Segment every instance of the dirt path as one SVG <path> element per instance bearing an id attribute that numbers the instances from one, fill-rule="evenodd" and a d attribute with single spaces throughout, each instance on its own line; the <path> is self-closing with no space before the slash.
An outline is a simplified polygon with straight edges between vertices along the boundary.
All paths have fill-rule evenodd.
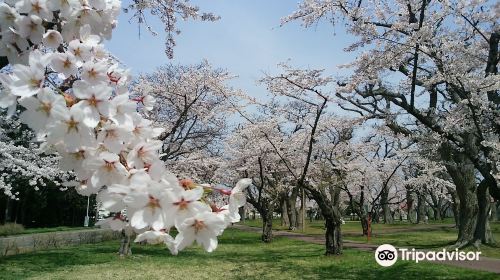
<path id="1" fill-rule="evenodd" d="M 479 261 L 435 261 L 435 262 L 463 268 L 486 271 L 500 274 L 500 259 L 484 257 L 480 257 Z M 324 236 L 314 235 L 308 235 L 296 232 L 278 231 L 273 231 L 273 235 L 276 236 L 284 237 L 316 244 L 324 245 L 325 241 Z M 375 251 L 378 245 L 361 243 L 344 240 L 344 248 L 351 248 L 366 251 Z M 246 231 L 260 233 L 261 229 L 256 227 L 252 227 L 244 225 L 235 224 L 233 227 L 234 228 Z M 427 229 L 423 227 L 418 230 L 424 230 Z M 437 225 L 429 228 L 436 228 Z"/>

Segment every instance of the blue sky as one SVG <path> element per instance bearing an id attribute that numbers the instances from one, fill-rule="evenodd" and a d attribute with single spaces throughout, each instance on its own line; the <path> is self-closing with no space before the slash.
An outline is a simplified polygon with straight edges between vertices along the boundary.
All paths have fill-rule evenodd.
<path id="1" fill-rule="evenodd" d="M 341 26 L 334 26 L 327 21 L 306 30 L 297 22 L 280 27 L 280 18 L 289 14 L 297 8 L 297 2 L 288 0 L 277 1 L 261 0 L 215 0 L 211 1 L 191 1 L 195 4 L 199 5 L 202 11 L 209 11 L 221 16 L 220 21 L 207 23 L 198 21 L 178 22 L 182 32 L 176 39 L 177 46 L 174 50 L 174 60 L 169 60 L 164 53 L 164 36 L 162 24 L 153 17 L 149 16 L 149 22 L 159 34 L 155 37 L 150 34 L 143 25 L 141 29 L 141 37 L 138 36 L 138 24 L 128 22 L 131 15 L 123 13 L 119 19 L 119 24 L 113 35 L 112 41 L 106 43 L 110 51 L 123 61 L 135 74 L 152 71 L 156 67 L 167 63 L 182 64 L 194 64 L 206 59 L 215 66 L 227 69 L 231 73 L 238 76 L 231 82 L 232 86 L 245 90 L 249 94 L 256 97 L 264 96 L 265 90 L 262 86 L 258 86 L 255 81 L 267 73 L 273 73 L 277 71 L 276 65 L 289 59 L 291 65 L 307 68 L 325 69 L 329 74 L 340 73 L 336 66 L 352 59 L 352 54 L 345 54 L 342 49 L 348 45 L 350 38 L 346 36 Z"/>

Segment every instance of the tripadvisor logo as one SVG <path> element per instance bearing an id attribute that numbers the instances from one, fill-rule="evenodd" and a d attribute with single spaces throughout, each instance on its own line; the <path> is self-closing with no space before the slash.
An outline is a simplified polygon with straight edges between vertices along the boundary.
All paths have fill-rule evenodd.
<path id="1" fill-rule="evenodd" d="M 378 264 L 385 267 L 391 266 L 396 262 L 398 257 L 398 253 L 395 247 L 389 244 L 383 244 L 378 247 L 375 252 L 375 259 Z"/>
<path id="2" fill-rule="evenodd" d="M 397 260 L 399 255 L 401 260 L 410 261 L 414 261 L 417 263 L 420 261 L 475 261 L 479 260 L 481 252 L 469 252 L 459 251 L 456 249 L 453 251 L 447 251 L 445 248 L 440 251 L 418 251 L 414 249 L 401 248 L 397 249 L 393 246 L 389 244 L 383 244 L 378 247 L 375 252 L 375 259 L 378 264 L 385 267 L 392 266 Z"/>

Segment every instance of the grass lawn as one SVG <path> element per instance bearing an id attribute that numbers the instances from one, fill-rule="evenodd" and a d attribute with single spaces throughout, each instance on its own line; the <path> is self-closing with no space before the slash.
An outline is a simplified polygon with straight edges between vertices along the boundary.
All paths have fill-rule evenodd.
<path id="1" fill-rule="evenodd" d="M 39 233 L 54 232 L 65 231 L 84 230 L 93 229 L 93 227 L 74 227 L 60 226 L 58 227 L 36 228 L 28 228 L 24 230 L 21 234 L 30 234 Z"/>
<path id="2" fill-rule="evenodd" d="M 44 233 L 51 232 L 71 231 L 80 230 L 84 230 L 93 229 L 93 227 L 72 227 L 62 226 L 57 227 L 35 228 L 22 228 L 22 226 L 20 226 L 15 230 L 7 230 L 3 228 L 2 229 L 0 225 L 0 237 L 12 236 L 28 234 Z"/>
<path id="3" fill-rule="evenodd" d="M 374 260 L 372 253 L 354 250 L 345 250 L 344 256 L 327 257 L 323 255 L 323 246 L 278 237 L 272 244 L 260 243 L 258 234 L 229 229 L 220 239 L 220 246 L 216 251 L 210 254 L 197 247 L 190 248 L 173 257 L 162 246 L 134 246 L 132 257 L 121 259 L 116 254 L 119 245 L 117 241 L 71 247 L 0 258 L 0 279 L 171 279 L 344 279 L 500 279 L 499 275 L 435 264 L 425 263 L 418 264 L 400 261 L 391 267 L 386 268 L 378 266 Z"/>
<path id="4" fill-rule="evenodd" d="M 344 239 L 357 242 L 373 244 L 391 244 L 395 246 L 414 248 L 424 248 L 428 249 L 435 248 L 442 248 L 453 244 L 457 237 L 457 229 L 453 227 L 453 220 L 445 220 L 445 223 L 431 223 L 430 225 L 422 224 L 399 223 L 391 224 L 372 224 L 372 236 L 369 243 L 366 237 L 361 235 L 361 224 L 357 221 L 347 221 L 342 227 L 342 231 Z M 494 222 L 490 224 L 494 237 L 497 242 L 497 246 L 489 246 L 483 245 L 480 249 L 482 256 L 500 258 L 500 222 Z M 311 223 L 307 220 L 305 233 L 313 235 L 324 235 L 324 222 L 315 220 Z M 261 220 L 247 220 L 243 223 L 250 226 L 261 227 Z M 289 230 L 280 225 L 280 219 L 273 221 L 273 228 L 277 230 Z M 466 250 L 476 251 L 476 248 L 467 248 Z M 435 227 L 429 230 L 429 226 Z M 297 232 L 301 232 L 300 228 Z"/>

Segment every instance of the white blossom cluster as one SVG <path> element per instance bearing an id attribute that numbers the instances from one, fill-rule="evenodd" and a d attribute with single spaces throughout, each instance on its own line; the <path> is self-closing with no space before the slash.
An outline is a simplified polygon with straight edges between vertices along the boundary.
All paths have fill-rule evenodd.
<path id="1" fill-rule="evenodd" d="M 39 186 L 46 186 L 47 181 L 53 182 L 56 186 L 60 185 L 59 179 L 67 178 L 69 173 L 64 172 L 57 168 L 58 157 L 51 155 L 43 155 L 43 150 L 34 143 L 27 141 L 33 137 L 32 131 L 21 129 L 21 123 L 17 120 L 13 118 L 7 118 L 3 115 L 0 115 L 0 190 L 12 199 L 18 199 L 19 189 L 16 187 L 28 185 L 37 190 Z"/>
<path id="2" fill-rule="evenodd" d="M 74 172 L 78 180 L 72 184 L 81 195 L 97 194 L 98 203 L 105 209 L 118 215 L 105 219 L 103 223 L 115 230 L 131 229 L 138 233 L 137 242 L 146 240 L 152 243 L 165 243 L 173 254 L 192 244 L 195 240 L 210 252 L 217 247 L 217 237 L 232 222 L 239 221 L 238 208 L 245 204 L 244 190 L 252 181 L 243 178 L 229 194 L 229 204 L 222 207 L 212 207 L 204 201 L 205 189 L 213 189 L 208 185 L 198 185 L 190 181 L 179 182 L 176 176 L 169 172 L 159 158 L 160 141 L 154 140 L 162 131 L 151 126 L 151 121 L 143 118 L 137 108 L 146 110 L 151 107 L 141 104 L 146 98 L 131 98 L 128 91 L 130 79 L 128 71 L 124 69 L 107 53 L 102 44 L 103 39 L 110 38 L 120 7 L 120 0 L 71 0 L 57 1 L 35 0 L 6 1 L 0 4 L 0 27 L 1 31 L 0 56 L 7 56 L 12 68 L 11 73 L 0 76 L 3 89 L 0 96 L 0 107 L 7 108 L 12 115 L 18 103 L 23 107 L 19 119 L 36 132 L 36 138 L 61 156 L 59 168 Z M 168 232 L 175 227 L 178 233 L 174 239 Z M 125 208 L 127 217 L 120 214 Z"/>

